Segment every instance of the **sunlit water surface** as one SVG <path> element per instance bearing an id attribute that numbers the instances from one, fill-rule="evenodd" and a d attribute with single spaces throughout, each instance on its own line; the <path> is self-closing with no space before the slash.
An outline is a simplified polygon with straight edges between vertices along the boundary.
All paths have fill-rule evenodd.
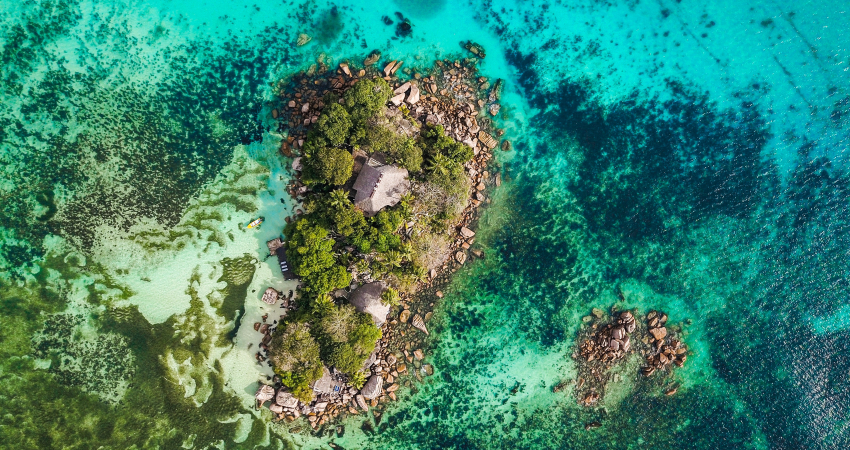
<path id="1" fill-rule="evenodd" d="M 346 2 L 128 1 L 5 1 L 0 6 L 2 61 L 0 124 L 0 272 L 0 448 L 326 448 L 329 440 L 349 449 L 727 448 L 850 449 L 850 335 L 848 133 L 850 129 L 850 14 L 843 2 L 625 1 Z M 331 430 L 310 434 L 305 422 L 272 425 L 270 412 L 252 410 L 255 385 L 272 372 L 252 359 L 259 335 L 248 325 L 270 310 L 258 299 L 267 285 L 286 291 L 295 287 L 281 279 L 274 258 L 265 260 L 265 241 L 277 235 L 295 206 L 284 190 L 292 174 L 277 152 L 280 136 L 270 126 L 276 80 L 311 66 L 322 53 L 334 64 L 348 58 L 357 63 L 374 48 L 412 68 L 429 66 L 434 59 L 466 55 L 459 42 L 472 39 L 487 48 L 482 75 L 507 80 L 500 122 L 515 150 L 497 155 L 505 178 L 481 221 L 476 243 L 488 256 L 461 269 L 432 319 L 429 360 L 438 371 L 386 411 L 379 422 L 361 415 L 346 420 L 342 438 Z M 570 392 L 552 393 L 553 385 L 576 376 L 570 356 L 582 315 L 618 303 L 617 307 L 666 310 L 693 352 L 685 366 L 664 383 L 681 385 L 674 397 L 635 373 L 610 386 L 602 408 L 582 408 Z M 400 17 L 410 20 L 414 31 L 407 37 L 395 36 Z M 260 214 L 268 220 L 258 232 L 244 226 Z M 309 45 L 295 47 L 299 32 L 313 36 Z"/>

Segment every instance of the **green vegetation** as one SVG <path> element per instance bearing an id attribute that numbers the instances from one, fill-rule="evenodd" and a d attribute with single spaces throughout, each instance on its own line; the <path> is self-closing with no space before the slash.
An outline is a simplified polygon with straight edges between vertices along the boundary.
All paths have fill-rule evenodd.
<path id="1" fill-rule="evenodd" d="M 318 322 L 318 328 L 321 332 L 323 357 L 329 364 L 346 373 L 354 373 L 360 369 L 364 361 L 374 349 L 375 343 L 381 336 L 381 332 L 374 324 L 370 315 L 356 312 L 352 305 L 342 305 L 322 317 Z"/>
<path id="2" fill-rule="evenodd" d="M 352 125 L 349 140 L 352 144 L 363 144 L 367 134 L 369 121 L 375 117 L 381 114 L 392 93 L 391 87 L 382 78 L 371 80 L 361 80 L 344 94 L 344 102 L 351 117 Z"/>
<path id="3" fill-rule="evenodd" d="M 345 106 L 341 105 L 335 96 L 329 94 L 324 100 L 327 105 L 308 134 L 302 150 L 304 160 L 303 181 L 309 185 L 324 185 L 341 186 L 351 177 L 353 164 L 350 148 L 354 145 L 360 143 L 366 138 L 369 120 L 381 114 L 391 92 L 389 85 L 382 79 L 375 80 L 361 80 L 345 93 L 344 100 Z"/>
<path id="4" fill-rule="evenodd" d="M 375 153 L 381 153 L 387 156 L 389 162 L 397 164 L 405 168 L 412 173 L 420 172 L 423 161 L 423 151 L 421 146 L 417 143 L 416 139 L 403 136 L 396 133 L 384 126 L 380 125 L 375 125 L 368 128 L 367 140 L 370 150 Z"/>
<path id="5" fill-rule="evenodd" d="M 349 285 L 351 281 L 351 277 L 343 266 L 339 265 L 333 252 L 334 241 L 328 237 L 328 231 L 320 226 L 306 219 L 301 219 L 286 226 L 285 232 L 288 237 L 287 242 L 287 254 L 294 273 L 301 277 L 304 282 L 304 291 L 315 297 Z"/>
<path id="6" fill-rule="evenodd" d="M 465 207 L 470 184 L 462 166 L 473 157 L 472 149 L 446 136 L 442 127 L 420 127 L 403 112 L 388 114 L 385 105 L 392 91 L 385 81 L 378 79 L 359 81 L 344 94 L 342 103 L 331 94 L 324 99 L 326 106 L 308 135 L 302 150 L 304 161 L 303 181 L 314 188 L 313 193 L 305 202 L 306 214 L 285 227 L 287 253 L 292 270 L 303 281 L 298 293 L 298 308 L 277 328 L 270 346 L 271 361 L 279 375 L 300 399 L 309 399 L 309 384 L 322 376 L 322 364 L 347 373 L 353 386 L 362 386 L 366 378 L 360 370 L 382 335 L 370 315 L 357 312 L 353 306 L 334 300 L 331 295 L 335 290 L 349 287 L 353 274 L 386 281 L 391 286 L 380 297 L 385 304 L 398 306 L 401 292 L 410 292 L 414 285 L 448 256 L 447 228 Z M 370 154 L 381 154 L 389 162 L 407 168 L 414 191 L 404 196 L 398 204 L 384 209 L 373 217 L 367 217 L 350 201 L 348 190 L 331 187 L 344 185 L 351 177 L 353 165 L 352 152 L 356 147 Z"/>
<path id="7" fill-rule="evenodd" d="M 398 292 L 394 289 L 390 287 L 385 290 L 382 294 L 381 297 L 382 302 L 388 305 L 393 306 L 398 306 L 400 299 Z"/>
<path id="8" fill-rule="evenodd" d="M 327 146 L 340 146 L 345 142 L 351 128 L 352 123 L 347 110 L 343 106 L 335 102 L 329 104 L 324 110 L 310 132 L 312 139 L 318 143 Z"/>
<path id="9" fill-rule="evenodd" d="M 303 180 L 308 184 L 314 185 L 321 184 L 337 186 L 342 185 L 351 177 L 353 166 L 353 158 L 350 152 L 341 148 L 323 147 L 319 147 L 317 151 L 305 159 L 303 174 Z M 309 147 L 305 144 L 305 149 Z"/>
<path id="10" fill-rule="evenodd" d="M 278 328 L 269 346 L 269 356 L 275 370 L 282 378 L 283 384 L 290 388 L 294 396 L 303 402 L 309 402 L 312 398 L 312 391 L 309 384 L 322 377 L 323 369 L 319 347 L 311 333 L 309 324 L 301 322 L 294 322 Z"/>
<path id="11" fill-rule="evenodd" d="M 356 389 L 361 389 L 365 383 L 366 379 L 365 374 L 361 371 L 357 371 L 350 375 L 349 380 L 349 384 Z"/>

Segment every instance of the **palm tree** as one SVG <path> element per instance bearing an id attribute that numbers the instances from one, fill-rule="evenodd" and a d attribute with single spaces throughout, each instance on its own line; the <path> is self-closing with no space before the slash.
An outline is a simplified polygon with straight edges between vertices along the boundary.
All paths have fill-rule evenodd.
<path id="1" fill-rule="evenodd" d="M 398 293 L 395 289 L 391 288 L 387 288 L 381 295 L 381 300 L 386 304 L 390 306 L 398 306 L 400 297 Z"/>
<path id="2" fill-rule="evenodd" d="M 407 261 L 411 261 L 414 254 L 413 247 L 409 242 L 404 242 L 399 250 L 402 259 Z"/>
<path id="3" fill-rule="evenodd" d="M 450 159 L 441 153 L 438 153 L 428 160 L 425 167 L 436 175 L 442 176 L 446 176 L 450 174 L 448 166 Z"/>
<path id="4" fill-rule="evenodd" d="M 330 193 L 329 198 L 329 202 L 330 206 L 336 209 L 342 209 L 347 206 L 349 202 L 348 195 L 346 191 L 342 189 L 336 189 Z"/>
<path id="5" fill-rule="evenodd" d="M 427 270 L 423 267 L 418 265 L 414 265 L 413 267 L 412 274 L 417 281 L 422 281 L 427 275 Z"/>
<path id="6" fill-rule="evenodd" d="M 402 255 L 399 251 L 391 250 L 385 254 L 385 264 L 392 268 L 397 268 L 401 266 L 402 262 Z"/>
<path id="7" fill-rule="evenodd" d="M 336 307 L 329 294 L 322 294 L 314 300 L 313 311 L 316 315 L 320 317 L 325 315 L 333 311 Z"/>

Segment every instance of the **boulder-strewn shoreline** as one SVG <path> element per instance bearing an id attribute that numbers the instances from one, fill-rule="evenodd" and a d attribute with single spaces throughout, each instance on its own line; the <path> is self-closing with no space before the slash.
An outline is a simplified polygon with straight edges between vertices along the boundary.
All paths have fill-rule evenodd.
<path id="1" fill-rule="evenodd" d="M 375 323 L 380 325 L 381 334 L 374 351 L 363 365 L 365 382 L 361 388 L 354 387 L 349 374 L 325 368 L 322 377 L 313 384 L 314 400 L 305 403 L 293 397 L 276 375 L 271 386 L 261 383 L 256 396 L 258 407 L 270 402 L 269 408 L 278 420 L 294 421 L 304 415 L 313 429 L 318 429 L 340 415 L 355 414 L 371 410 L 378 422 L 385 402 L 397 399 L 401 388 L 416 389 L 414 381 L 433 374 L 435 368 L 426 362 L 427 340 L 435 303 L 444 296 L 442 289 L 449 282 L 451 275 L 472 257 L 484 258 L 483 252 L 475 248 L 475 229 L 480 207 L 489 203 L 488 190 L 501 184 L 501 177 L 493 161 L 493 152 L 498 146 L 504 130 L 496 129 L 492 119 L 500 110 L 501 80 L 492 81 L 478 74 L 477 57 L 437 61 L 432 68 L 402 68 L 403 61 L 393 60 L 378 64 L 381 54 L 373 52 L 358 66 L 351 62 L 341 62 L 334 71 L 327 66 L 327 60 L 323 55 L 308 71 L 298 74 L 281 87 L 281 103 L 271 110 L 272 117 L 279 125 L 278 131 L 289 135 L 281 141 L 281 155 L 294 158 L 293 169 L 303 169 L 301 154 L 310 130 L 320 119 L 329 93 L 341 95 L 361 80 L 380 78 L 388 83 L 393 92 L 386 106 L 388 116 L 400 124 L 399 131 L 405 133 L 405 119 L 416 127 L 441 126 L 446 136 L 471 148 L 473 157 L 462 166 L 471 186 L 462 210 L 451 224 L 447 248 L 441 254 L 442 262 L 435 263 L 411 288 L 401 292 L 388 317 L 375 317 Z M 278 322 L 255 324 L 255 329 L 263 335 L 257 355 L 258 363 L 264 364 L 269 357 L 268 350 Z M 290 186 L 288 193 L 300 203 L 317 195 L 299 175 Z M 372 278 L 371 273 L 355 273 L 352 277 L 352 287 L 384 281 Z M 298 300 L 291 295 L 281 297 L 284 314 L 279 318 L 281 323 Z M 350 289 L 332 293 L 338 303 L 352 301 Z M 352 303 L 361 311 L 381 315 L 386 309 L 365 307 L 362 301 Z M 299 207 L 296 216 L 285 218 L 294 223 L 303 211 Z M 510 142 L 502 141 L 501 149 L 510 150 Z M 410 79 L 399 79 L 399 73 L 407 74 Z M 414 226 L 408 222 L 403 230 L 411 230 Z"/>

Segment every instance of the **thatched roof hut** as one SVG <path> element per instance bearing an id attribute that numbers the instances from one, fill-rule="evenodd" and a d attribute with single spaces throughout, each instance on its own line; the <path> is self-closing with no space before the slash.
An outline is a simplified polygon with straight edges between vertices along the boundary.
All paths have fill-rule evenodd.
<path id="1" fill-rule="evenodd" d="M 355 308 L 358 312 L 371 314 L 376 325 L 379 327 L 385 322 L 390 310 L 390 306 L 382 303 L 381 296 L 386 287 L 384 283 L 379 281 L 368 283 L 356 289 L 350 296 L 349 301 Z"/>
<path id="2" fill-rule="evenodd" d="M 279 294 L 274 288 L 267 288 L 262 297 L 262 301 L 270 305 L 274 305 L 278 300 Z"/>
<path id="3" fill-rule="evenodd" d="M 371 217 L 385 207 L 397 204 L 403 195 L 410 191 L 410 183 L 408 179 L 408 170 L 392 165 L 382 165 L 374 159 L 370 159 L 360 172 L 354 184 L 353 188 L 356 192 L 354 204 L 362 210 L 366 216 Z"/>

